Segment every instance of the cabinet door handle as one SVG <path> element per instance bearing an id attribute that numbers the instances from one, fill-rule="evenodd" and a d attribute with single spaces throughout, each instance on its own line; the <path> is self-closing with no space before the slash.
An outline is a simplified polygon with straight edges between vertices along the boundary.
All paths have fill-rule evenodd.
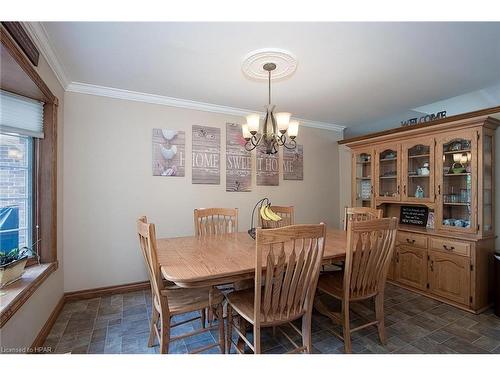
<path id="1" fill-rule="evenodd" d="M 432 273 L 434 271 L 433 266 L 433 260 L 431 260 L 430 263 L 430 269 Z"/>
<path id="2" fill-rule="evenodd" d="M 371 191 L 370 189 L 371 194 L 372 196 L 374 192 L 374 188 L 372 184 L 371 187 Z"/>
<path id="3" fill-rule="evenodd" d="M 438 192 L 438 195 L 441 195 L 441 187 L 439 183 L 438 185 L 438 190 L 437 188 Z"/>
<path id="4" fill-rule="evenodd" d="M 455 249 L 455 248 L 454 246 L 448 247 L 447 245 L 443 245 L 443 248 L 446 250 L 451 251 Z"/>
<path id="5" fill-rule="evenodd" d="M 400 185 L 397 185 L 397 193 L 399 196 L 400 192 Z"/>
<path id="6" fill-rule="evenodd" d="M 399 263 L 399 252 L 396 252 L 396 262 Z"/>
<path id="7" fill-rule="evenodd" d="M 406 195 L 406 184 L 404 184 L 403 189 L 403 194 Z"/>
<path id="8" fill-rule="evenodd" d="M 408 238 L 406 238 L 407 243 L 414 244 L 415 243 L 415 239 L 411 239 L 411 240 Z"/>

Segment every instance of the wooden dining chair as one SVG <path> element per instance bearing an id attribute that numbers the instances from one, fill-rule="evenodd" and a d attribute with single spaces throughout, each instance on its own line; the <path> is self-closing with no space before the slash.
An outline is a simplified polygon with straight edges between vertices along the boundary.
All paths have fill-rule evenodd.
<path id="1" fill-rule="evenodd" d="M 362 221 L 376 219 L 383 217 L 383 210 L 379 209 L 375 209 L 367 207 L 345 207 L 344 224 L 344 230 L 347 230 L 347 225 L 350 220 L 355 221 Z"/>
<path id="2" fill-rule="evenodd" d="M 198 348 L 191 353 L 196 353 L 210 349 L 218 345 L 222 354 L 225 352 L 225 344 L 223 310 L 223 295 L 217 289 L 205 288 L 193 288 L 189 289 L 177 288 L 173 289 L 164 288 L 157 256 L 156 234 L 154 224 L 144 222 L 144 218 L 140 218 L 137 222 L 137 229 L 140 245 L 148 271 L 152 293 L 152 313 L 150 325 L 150 334 L 147 346 L 153 346 L 156 338 L 160 343 L 160 354 L 168 353 L 170 342 L 206 332 L 215 327 L 213 326 L 206 327 L 173 337 L 169 336 L 171 329 L 177 326 L 185 324 L 203 317 L 196 317 L 172 324 L 170 319 L 174 316 L 197 311 L 202 311 L 209 307 L 213 309 L 218 318 L 219 338 L 218 342 Z"/>
<path id="3" fill-rule="evenodd" d="M 270 206 L 271 210 L 283 219 L 277 222 L 263 219 L 259 214 L 259 221 L 260 227 L 266 229 L 273 228 L 277 228 L 281 227 L 295 224 L 294 219 L 294 206 Z"/>
<path id="4" fill-rule="evenodd" d="M 377 325 L 379 337 L 382 344 L 386 343 L 384 320 L 384 290 L 387 276 L 395 244 L 398 218 L 383 218 L 365 221 L 348 221 L 348 231 L 345 267 L 343 272 L 335 272 L 321 275 L 318 282 L 318 291 L 329 295 L 341 301 L 342 305 L 340 313 L 330 311 L 323 305 L 319 295 L 315 301 L 315 306 L 321 313 L 330 317 L 333 321 L 342 325 L 342 336 L 335 332 L 333 333 L 343 340 L 346 353 L 351 353 L 351 333 L 373 325 Z M 350 302 L 365 300 L 373 297 L 375 301 L 375 320 L 366 323 L 354 328 L 350 328 Z"/>
<path id="5" fill-rule="evenodd" d="M 238 232 L 238 208 L 200 208 L 198 209 L 194 209 L 194 218 L 195 236 L 200 237 L 211 235 L 225 234 Z M 243 281 L 237 281 L 232 284 L 223 285 L 219 286 L 219 290 L 225 291 L 237 289 L 244 289 L 250 287 L 252 284 L 247 281 L 241 280 Z M 213 319 L 213 312 L 207 308 L 207 312 L 202 314 L 204 317 L 203 326 L 204 324 L 207 317 L 209 325 Z"/>
<path id="6" fill-rule="evenodd" d="M 261 344 L 260 340 L 262 327 L 277 327 L 295 347 L 291 352 L 312 352 L 311 331 L 312 306 L 324 250 L 326 226 L 322 223 L 318 225 L 297 225 L 265 230 L 258 228 L 256 232 L 256 260 L 254 288 L 241 291 L 236 291 L 227 295 L 227 348 L 229 353 L 233 344 L 239 353 L 243 353 L 245 348 L 233 341 L 232 334 L 233 328 L 237 333 L 240 339 L 256 354 L 261 353 Z M 279 326 L 288 324 L 302 336 L 302 345 L 297 345 Z M 246 323 L 253 325 L 253 344 L 248 340 L 246 334 Z M 302 330 L 297 329 L 291 322 L 302 317 Z M 233 310 L 241 323 L 236 325 L 233 319 Z"/>
<path id="7" fill-rule="evenodd" d="M 201 208 L 194 210 L 194 218 L 195 236 L 200 236 L 220 234 L 231 233 L 238 232 L 238 208 Z"/>

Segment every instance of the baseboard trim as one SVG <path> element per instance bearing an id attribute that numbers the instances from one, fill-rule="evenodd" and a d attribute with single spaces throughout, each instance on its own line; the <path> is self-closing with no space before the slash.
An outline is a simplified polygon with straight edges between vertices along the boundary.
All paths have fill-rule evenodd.
<path id="1" fill-rule="evenodd" d="M 64 298 L 65 298 L 65 302 L 70 301 L 78 300 L 96 298 L 116 294 L 145 290 L 150 288 L 150 281 L 143 281 L 141 282 L 137 282 L 118 285 L 98 288 L 89 289 L 65 293 Z"/>
<path id="2" fill-rule="evenodd" d="M 118 285 L 98 288 L 89 289 L 65 293 L 61 298 L 38 334 L 31 346 L 31 353 L 43 353 L 43 350 L 36 350 L 42 347 L 53 326 L 56 321 L 66 302 L 73 301 L 96 298 L 111 295 L 131 292 L 150 289 L 150 281 L 143 281 L 141 282 L 137 282 Z"/>
<path id="3" fill-rule="evenodd" d="M 43 353 L 43 350 L 39 350 L 43 345 L 58 317 L 63 308 L 65 303 L 65 298 L 63 294 L 60 299 L 42 328 L 35 339 L 30 348 L 32 353 Z"/>

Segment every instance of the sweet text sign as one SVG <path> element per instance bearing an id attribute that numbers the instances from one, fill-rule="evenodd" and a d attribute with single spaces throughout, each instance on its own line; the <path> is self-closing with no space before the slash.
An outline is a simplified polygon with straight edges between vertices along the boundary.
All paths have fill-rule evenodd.
<path id="1" fill-rule="evenodd" d="M 252 166 L 251 153 L 244 149 L 245 140 L 242 136 L 241 124 L 227 123 L 226 126 L 226 191 L 231 192 L 247 192 L 251 191 L 251 174 Z"/>

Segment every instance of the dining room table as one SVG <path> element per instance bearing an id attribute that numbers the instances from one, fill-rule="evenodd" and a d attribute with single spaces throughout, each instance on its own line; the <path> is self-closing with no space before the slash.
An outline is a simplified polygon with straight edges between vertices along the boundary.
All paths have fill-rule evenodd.
<path id="1" fill-rule="evenodd" d="M 181 287 L 190 288 L 222 285 L 242 280 L 254 278 L 255 265 L 256 241 L 246 232 L 231 233 L 203 236 L 196 236 L 165 238 L 161 238 L 157 240 L 158 259 L 163 277 Z M 328 264 L 345 259 L 347 240 L 347 232 L 341 229 L 327 228 L 323 258 L 323 264 Z M 267 257 L 263 255 L 263 263 Z M 285 246 L 285 251 L 290 251 Z"/>

